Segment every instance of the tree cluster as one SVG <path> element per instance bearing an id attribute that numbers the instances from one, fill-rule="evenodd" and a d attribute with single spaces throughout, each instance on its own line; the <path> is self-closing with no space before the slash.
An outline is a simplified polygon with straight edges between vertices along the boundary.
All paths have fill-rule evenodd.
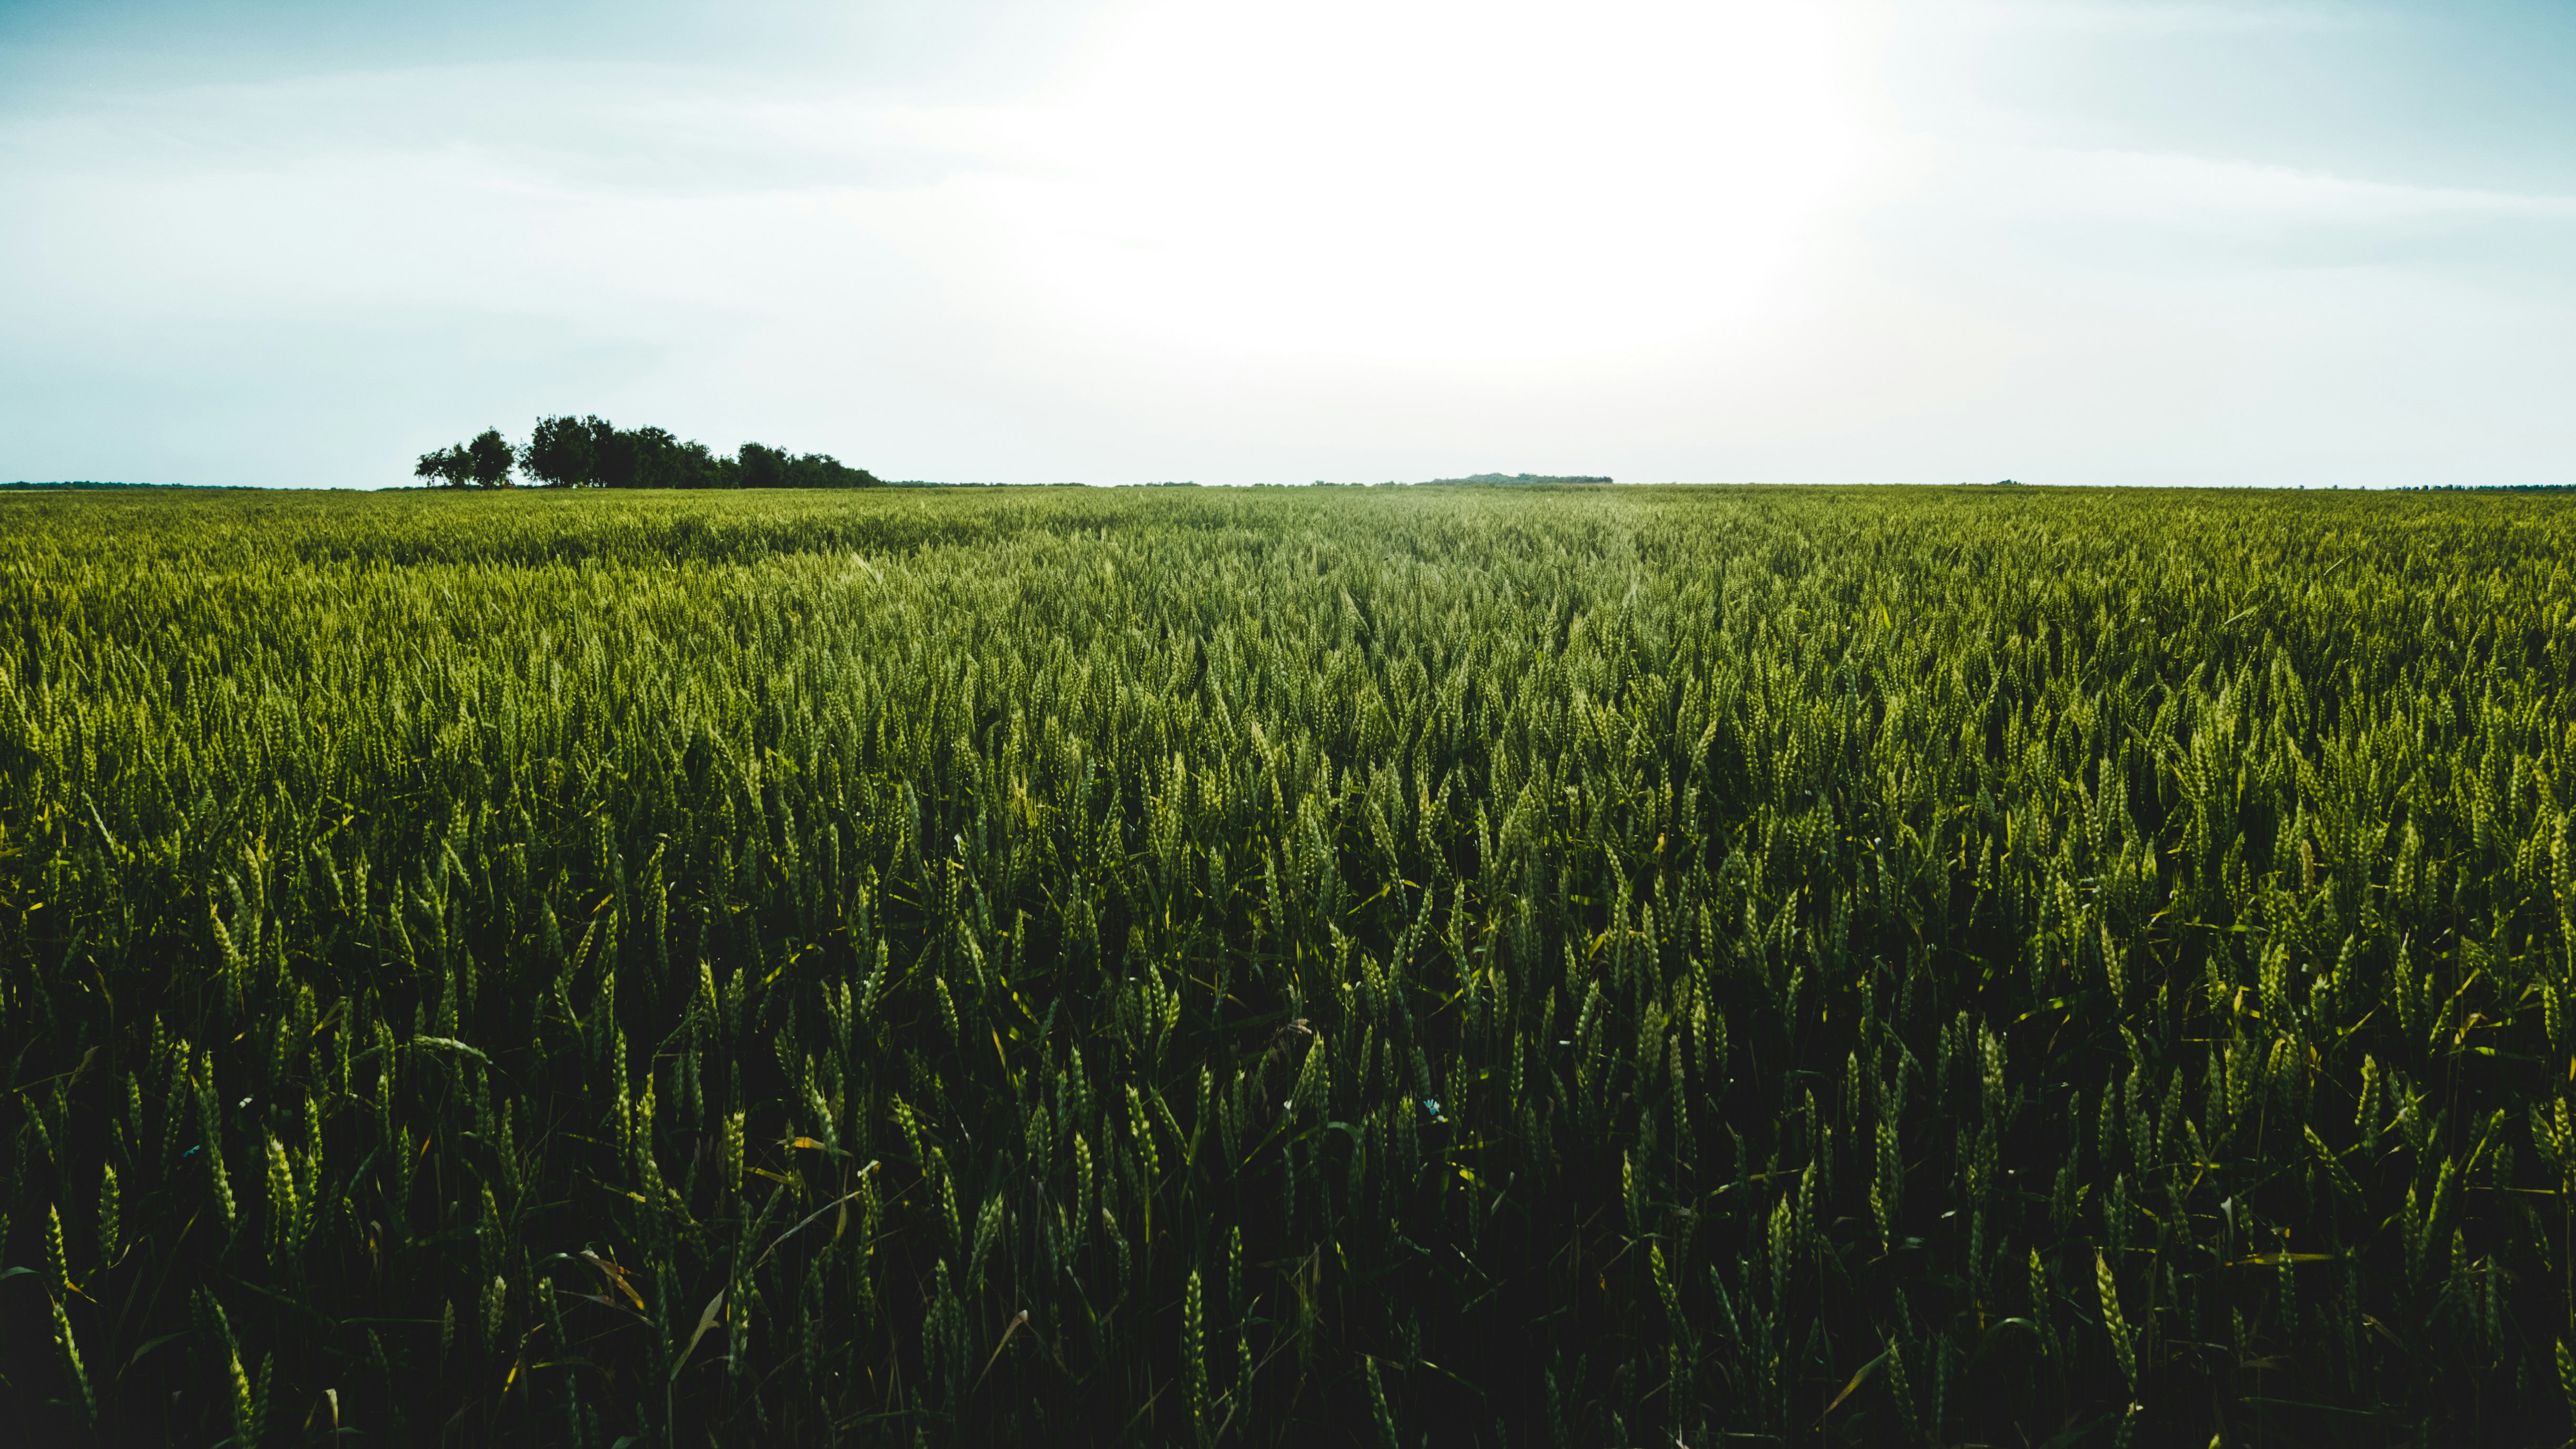
<path id="1" fill-rule="evenodd" d="M 864 469 L 849 467 L 826 453 L 797 454 L 755 442 L 744 442 L 733 457 L 716 454 L 700 441 L 683 441 L 660 427 L 622 429 L 597 416 L 539 418 L 526 445 L 514 446 L 492 427 L 467 442 L 421 455 L 414 474 L 430 486 L 510 487 L 513 468 L 532 484 L 554 487 L 673 488 L 838 488 L 876 486 L 880 481 Z"/>
<path id="2" fill-rule="evenodd" d="M 1511 484 L 1534 485 L 1586 485 L 1609 484 L 1615 480 L 1609 476 L 1508 474 L 1486 472 L 1463 477 L 1429 480 L 1435 484 Z"/>
<path id="3" fill-rule="evenodd" d="M 420 455 L 414 473 L 427 484 L 454 487 L 506 487 L 518 454 L 495 428 L 488 428 L 469 441 Z"/>

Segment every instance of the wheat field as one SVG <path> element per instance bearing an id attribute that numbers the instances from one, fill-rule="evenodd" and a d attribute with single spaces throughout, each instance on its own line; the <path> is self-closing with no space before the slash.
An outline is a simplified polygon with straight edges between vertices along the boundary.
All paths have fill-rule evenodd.
<path id="1" fill-rule="evenodd" d="M 2566 1443 L 2576 1384 L 2570 834 L 2575 511 L 2536 497 L 1962 490 L 1438 489 L 0 498 L 0 1405 L 46 1443 L 357 1444 L 1921 1445 Z"/>

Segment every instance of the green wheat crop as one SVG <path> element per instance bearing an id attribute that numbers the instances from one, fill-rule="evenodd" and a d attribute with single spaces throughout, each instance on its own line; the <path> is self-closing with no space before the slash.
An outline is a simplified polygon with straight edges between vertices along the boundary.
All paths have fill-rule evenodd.
<path id="1" fill-rule="evenodd" d="M 1379 1445 L 2565 1443 L 2576 1385 L 2571 826 L 2576 513 L 2543 498 L 1955 491 L 1449 490 L 696 496 L 23 498 L 0 503 L 0 1412 L 46 1442 Z"/>

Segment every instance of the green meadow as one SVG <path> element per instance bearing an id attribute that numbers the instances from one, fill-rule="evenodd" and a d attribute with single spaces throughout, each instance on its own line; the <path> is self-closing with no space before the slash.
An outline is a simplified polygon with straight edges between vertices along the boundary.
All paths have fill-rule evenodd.
<path id="1" fill-rule="evenodd" d="M 1434 488 L 0 497 L 0 1406 L 21 1442 L 186 1444 L 1719 1446 L 2565 1443 L 2576 1370 L 2573 807 L 2576 506 L 2539 496 L 1461 486 Z"/>

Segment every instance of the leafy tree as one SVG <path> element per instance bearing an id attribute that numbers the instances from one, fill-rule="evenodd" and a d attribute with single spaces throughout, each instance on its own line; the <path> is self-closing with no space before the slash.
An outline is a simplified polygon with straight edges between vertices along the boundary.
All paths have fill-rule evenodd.
<path id="1" fill-rule="evenodd" d="M 733 460 L 718 457 L 703 443 L 692 440 L 672 445 L 665 454 L 666 486 L 701 489 L 736 486 L 740 472 Z"/>
<path id="2" fill-rule="evenodd" d="M 634 429 L 631 433 L 639 460 L 639 486 L 671 486 L 672 456 L 680 441 L 668 430 L 655 426 Z"/>
<path id="3" fill-rule="evenodd" d="M 744 488 L 839 488 L 877 485 L 878 480 L 864 470 L 850 468 L 828 454 L 789 455 L 785 450 L 747 442 L 740 450 Z"/>
<path id="4" fill-rule="evenodd" d="M 787 478 L 784 486 L 800 488 L 840 488 L 878 486 L 880 481 L 865 470 L 848 467 L 829 454 L 805 454 L 787 464 Z"/>
<path id="5" fill-rule="evenodd" d="M 637 462 L 633 486 L 664 488 L 710 488 L 735 486 L 740 472 L 735 460 L 719 458 L 701 442 L 681 440 L 663 428 L 647 427 L 628 431 L 621 430 L 616 436 L 632 449 Z"/>
<path id="6" fill-rule="evenodd" d="M 594 486 L 597 482 L 595 436 L 588 422 L 568 416 L 539 418 L 528 443 L 521 453 L 521 470 L 532 479 L 546 486 L 563 487 Z"/>
<path id="7" fill-rule="evenodd" d="M 733 460 L 718 457 L 702 443 L 693 440 L 676 446 L 672 455 L 674 486 L 697 488 L 734 487 L 740 477 L 738 467 L 732 467 Z"/>
<path id="8" fill-rule="evenodd" d="M 464 446 L 470 477 L 475 486 L 487 488 L 507 486 L 510 473 L 517 461 L 517 453 L 496 428 L 487 428 Z"/>
<path id="9" fill-rule="evenodd" d="M 675 457 L 681 446 L 677 437 L 664 428 L 649 426 L 618 434 L 621 438 L 630 440 L 637 462 L 633 487 L 681 487 L 679 460 Z"/>
<path id="10" fill-rule="evenodd" d="M 592 440 L 595 478 L 601 486 L 612 488 L 631 488 L 645 485 L 640 477 L 642 458 L 635 434 L 618 430 L 602 418 L 591 416 L 584 420 Z"/>
<path id="11" fill-rule="evenodd" d="M 739 449 L 738 458 L 742 488 L 776 488 L 790 486 L 788 480 L 789 456 L 784 450 L 746 441 Z"/>
<path id="12" fill-rule="evenodd" d="M 424 480 L 425 485 L 464 487 L 471 475 L 472 467 L 469 455 L 463 446 L 452 446 L 420 455 L 415 468 L 415 476 Z"/>
<path id="13" fill-rule="evenodd" d="M 699 441 L 684 441 L 660 427 L 621 429 L 597 415 L 540 417 L 525 448 L 515 450 L 496 429 L 488 429 L 467 443 L 421 456 L 415 476 L 450 486 L 506 486 L 514 464 L 532 481 L 555 487 L 595 486 L 617 488 L 827 488 L 873 486 L 880 480 L 824 454 L 791 455 L 784 449 L 746 442 L 733 457 L 719 456 Z"/>

